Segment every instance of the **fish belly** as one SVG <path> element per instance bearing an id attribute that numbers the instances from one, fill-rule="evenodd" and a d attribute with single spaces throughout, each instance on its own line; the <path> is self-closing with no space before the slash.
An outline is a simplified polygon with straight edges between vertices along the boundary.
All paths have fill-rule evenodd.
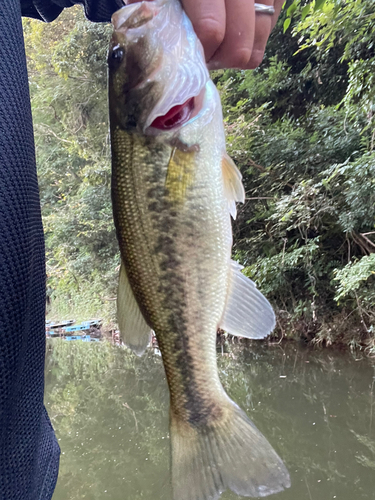
<path id="1" fill-rule="evenodd" d="M 116 227 L 124 265 L 136 299 L 147 322 L 156 334 L 161 351 L 171 394 L 171 409 L 183 421 L 205 424 L 209 420 L 221 416 L 221 401 L 225 397 L 218 376 L 216 364 L 216 333 L 225 305 L 231 244 L 230 221 L 222 191 L 221 167 L 218 157 L 215 166 L 215 152 L 201 147 L 199 151 L 190 155 L 193 159 L 189 166 L 190 172 L 171 172 L 171 160 L 175 149 L 154 139 L 131 134 L 118 128 L 112 131 L 113 162 L 114 167 L 112 192 Z M 184 189 L 180 189 L 179 182 L 184 184 Z"/>

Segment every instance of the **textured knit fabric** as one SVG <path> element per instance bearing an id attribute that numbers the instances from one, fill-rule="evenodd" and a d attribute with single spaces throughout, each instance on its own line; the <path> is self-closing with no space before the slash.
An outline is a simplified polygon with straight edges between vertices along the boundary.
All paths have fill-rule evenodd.
<path id="1" fill-rule="evenodd" d="M 51 498 L 58 471 L 59 448 L 43 404 L 45 335 L 45 282 L 44 243 L 34 153 L 33 134 L 19 0 L 1 0 L 0 5 L 0 500 L 35 500 Z"/>
<path id="2" fill-rule="evenodd" d="M 53 21 L 62 12 L 63 8 L 72 6 L 75 4 L 80 4 L 84 6 L 86 16 L 89 20 L 97 22 L 105 22 L 110 21 L 111 15 L 125 4 L 122 0 L 39 0 L 21 0 L 22 15 L 39 19 L 46 21 Z"/>
<path id="3" fill-rule="evenodd" d="M 60 450 L 43 404 L 45 336 L 45 279 L 44 242 L 36 171 L 31 114 L 21 20 L 21 0 L 0 0 L 0 500 L 50 500 L 56 483 Z M 22 12 L 47 20 L 56 17 L 63 7 L 74 3 L 64 0 L 49 1 L 36 0 L 32 2 L 22 2 Z M 86 2 L 86 13 L 91 12 L 94 20 L 109 20 L 110 16 L 117 7 L 115 0 L 108 0 L 106 8 L 103 1 Z"/>

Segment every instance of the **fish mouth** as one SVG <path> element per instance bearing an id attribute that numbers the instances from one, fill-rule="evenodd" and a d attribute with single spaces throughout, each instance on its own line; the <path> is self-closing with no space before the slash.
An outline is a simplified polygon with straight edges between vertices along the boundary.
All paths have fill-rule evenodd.
<path id="1" fill-rule="evenodd" d="M 152 123 L 149 127 L 155 128 L 159 130 L 170 130 L 181 126 L 190 120 L 192 114 L 194 110 L 194 98 L 190 98 L 183 104 L 174 106 L 163 116 L 158 116 Z"/>
<path id="2" fill-rule="evenodd" d="M 156 117 L 148 128 L 163 131 L 169 131 L 180 128 L 195 117 L 202 110 L 205 91 L 204 88 L 197 96 L 188 98 L 183 104 L 178 104 L 171 107 L 164 115 Z"/>

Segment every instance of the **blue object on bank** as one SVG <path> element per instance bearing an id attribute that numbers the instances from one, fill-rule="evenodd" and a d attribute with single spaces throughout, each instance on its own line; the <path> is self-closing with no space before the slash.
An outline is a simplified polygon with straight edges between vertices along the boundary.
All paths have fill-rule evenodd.
<path id="1" fill-rule="evenodd" d="M 63 328 L 64 332 L 72 332 L 76 331 L 85 330 L 89 329 L 89 325 L 83 323 L 81 324 L 80 324 Z"/>
<path id="2" fill-rule="evenodd" d="M 90 335 L 76 335 L 74 336 L 67 336 L 66 335 L 65 340 L 70 341 L 76 340 L 80 340 L 88 342 L 90 342 L 91 338 Z"/>

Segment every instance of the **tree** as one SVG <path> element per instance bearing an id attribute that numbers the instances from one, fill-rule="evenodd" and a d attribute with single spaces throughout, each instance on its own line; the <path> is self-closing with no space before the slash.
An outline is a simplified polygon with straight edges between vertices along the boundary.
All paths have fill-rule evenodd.
<path id="1" fill-rule="evenodd" d="M 247 197 L 234 226 L 234 255 L 246 266 L 245 273 L 254 280 L 275 306 L 278 319 L 277 335 L 300 336 L 320 342 L 352 341 L 362 345 L 374 343 L 375 305 L 375 188 L 374 66 L 375 18 L 372 0 L 332 0 L 309 2 L 296 0 L 286 9 L 270 39 L 263 64 L 253 72 L 231 70 L 214 72 L 213 77 L 221 92 L 229 152 L 242 171 Z M 53 315 L 102 316 L 114 321 L 114 302 L 119 258 L 112 220 L 110 197 L 110 168 L 106 86 L 106 56 L 110 27 L 88 23 L 79 9 L 67 9 L 56 24 L 48 26 L 36 21 L 25 21 L 25 26 L 43 215 L 46 233 L 47 263 Z"/>
<path id="2" fill-rule="evenodd" d="M 247 266 L 245 272 L 256 281 L 278 310 L 279 333 L 294 334 L 297 329 L 305 338 L 331 342 L 355 338 L 361 343 L 372 343 L 374 327 L 375 281 L 373 260 L 375 227 L 374 152 L 374 126 L 370 106 L 374 90 L 372 73 L 366 69 L 372 64 L 371 59 L 362 59 L 374 42 L 375 18 L 371 9 L 371 2 L 353 0 L 341 11 L 337 11 L 335 2 L 326 2 L 323 10 L 312 11 L 283 35 L 283 19 L 271 38 L 264 63 L 254 72 L 220 71 L 215 78 L 221 89 L 230 153 L 243 172 L 247 198 L 235 224 L 235 256 Z M 350 36 L 353 26 L 352 17 L 359 9 L 366 20 L 366 27 L 359 18 L 360 35 Z M 349 279 L 360 267 L 362 271 L 360 280 Z"/>
<path id="3" fill-rule="evenodd" d="M 110 162 L 106 81 L 106 54 L 111 30 L 108 25 L 93 24 L 85 20 L 80 8 L 72 8 L 65 11 L 58 21 L 50 25 L 28 20 L 24 22 L 36 143 L 37 161 L 43 216 L 46 238 L 48 286 L 52 299 L 52 316 L 60 317 L 74 313 L 77 317 L 103 316 L 109 321 L 114 319 L 114 302 L 108 299 L 114 298 L 117 283 L 118 249 L 113 225 L 110 195 Z"/>

